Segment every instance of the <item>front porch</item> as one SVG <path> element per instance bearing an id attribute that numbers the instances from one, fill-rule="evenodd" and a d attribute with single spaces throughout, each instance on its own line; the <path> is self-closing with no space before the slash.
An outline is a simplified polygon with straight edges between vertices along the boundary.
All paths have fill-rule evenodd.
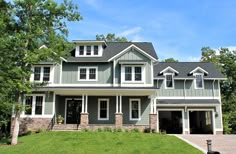
<path id="1" fill-rule="evenodd" d="M 118 128 L 125 128 L 127 129 L 138 128 L 142 130 L 149 128 L 151 123 L 155 123 L 152 129 L 156 129 L 156 118 L 149 118 L 156 112 L 153 95 L 153 89 L 144 92 L 137 90 L 133 90 L 119 91 L 119 95 L 118 93 L 111 90 L 104 92 L 104 90 L 96 91 L 91 92 L 91 90 L 86 93 L 85 95 L 85 91 L 70 91 L 70 93 L 66 92 L 59 91 L 55 91 L 55 117 L 61 114 L 64 118 L 64 121 L 62 125 L 73 125 L 78 127 L 75 129 L 87 128 L 91 129 L 95 129 L 103 127 Z M 155 122 L 150 122 L 151 119 L 153 119 Z M 62 128 L 67 128 L 64 126 L 59 126 Z"/>

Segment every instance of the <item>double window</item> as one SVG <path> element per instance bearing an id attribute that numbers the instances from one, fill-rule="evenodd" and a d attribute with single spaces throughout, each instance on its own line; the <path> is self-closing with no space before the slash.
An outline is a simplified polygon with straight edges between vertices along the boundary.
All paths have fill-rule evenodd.
<path id="1" fill-rule="evenodd" d="M 141 120 L 141 108 L 140 99 L 130 99 L 130 120 Z"/>
<path id="2" fill-rule="evenodd" d="M 80 76 L 77 78 L 81 81 L 96 81 L 97 79 L 97 67 L 80 67 L 78 68 L 79 72 L 78 76 Z"/>
<path id="3" fill-rule="evenodd" d="M 196 77 L 195 82 L 195 87 L 198 89 L 202 89 L 203 87 L 203 74 L 196 74 L 195 77 Z"/>
<path id="4" fill-rule="evenodd" d="M 50 80 L 50 75 L 51 67 L 47 66 L 34 66 L 33 69 L 33 81 L 40 82 L 49 82 Z"/>
<path id="5" fill-rule="evenodd" d="M 173 74 L 166 74 L 165 77 L 165 82 L 166 88 L 174 88 L 174 85 Z"/>
<path id="6" fill-rule="evenodd" d="M 109 99 L 98 99 L 98 120 L 109 120 Z"/>
<path id="7" fill-rule="evenodd" d="M 78 55 L 81 56 L 95 56 L 99 55 L 99 49 L 98 45 L 89 45 L 85 46 L 81 45 L 80 47 L 79 45 L 79 51 L 77 48 L 78 52 Z"/>
<path id="8" fill-rule="evenodd" d="M 128 82 L 142 82 L 143 80 L 143 67 L 141 66 L 123 66 L 123 81 Z"/>
<path id="9" fill-rule="evenodd" d="M 27 95 L 29 96 L 25 96 L 25 102 L 24 100 L 25 108 L 24 114 L 27 115 L 43 115 L 43 109 L 44 99 L 44 95 Z"/>

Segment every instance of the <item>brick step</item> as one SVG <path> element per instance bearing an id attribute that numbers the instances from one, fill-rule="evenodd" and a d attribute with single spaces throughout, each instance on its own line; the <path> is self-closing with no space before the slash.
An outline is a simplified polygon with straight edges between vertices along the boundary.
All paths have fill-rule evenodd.
<path id="1" fill-rule="evenodd" d="M 56 124 L 53 126 L 53 130 L 81 130 L 80 126 L 79 126 L 76 124 Z"/>

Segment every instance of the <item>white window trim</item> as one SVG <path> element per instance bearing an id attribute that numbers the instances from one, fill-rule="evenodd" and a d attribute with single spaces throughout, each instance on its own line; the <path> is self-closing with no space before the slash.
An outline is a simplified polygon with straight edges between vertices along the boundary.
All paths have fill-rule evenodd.
<path id="1" fill-rule="evenodd" d="M 164 81 L 165 89 L 174 89 L 175 87 L 174 77 L 174 73 L 164 73 L 165 78 Z M 167 87 L 166 83 L 166 79 L 167 75 L 172 75 L 172 87 Z"/>
<path id="2" fill-rule="evenodd" d="M 130 117 L 129 115 L 130 120 L 136 120 L 134 121 L 141 120 L 141 100 L 139 99 L 129 99 L 129 113 Z M 138 101 L 138 107 L 139 105 L 138 110 L 138 116 L 140 117 L 136 118 L 132 118 L 132 101 Z"/>
<path id="3" fill-rule="evenodd" d="M 44 69 L 42 68 L 46 67 L 50 67 L 50 75 L 49 79 L 50 77 L 49 81 L 45 81 L 45 82 L 52 83 L 54 79 L 53 80 L 54 76 L 54 69 L 53 65 L 33 65 L 31 71 L 32 69 L 32 73 L 30 79 L 31 82 L 44 82 L 43 79 L 44 72 L 43 71 Z M 34 71 L 35 67 L 40 67 L 41 68 L 40 71 L 41 71 L 40 74 L 40 80 L 35 81 L 34 78 Z"/>
<path id="4" fill-rule="evenodd" d="M 33 97 L 32 102 L 31 115 L 26 115 L 25 112 L 25 108 L 22 113 L 22 117 L 42 117 L 46 114 L 44 113 L 45 107 L 45 94 L 27 94 L 29 95 L 24 95 L 23 105 L 25 106 L 26 97 L 28 96 L 32 96 Z M 42 108 L 42 115 L 37 115 L 35 114 L 36 100 L 36 96 L 41 96 L 43 97 Z"/>
<path id="5" fill-rule="evenodd" d="M 94 66 L 90 66 L 92 67 L 78 67 L 78 81 L 97 81 L 98 79 L 98 67 Z M 96 75 L 95 74 L 95 79 L 89 79 L 89 69 L 95 69 Z M 86 79 L 80 79 L 80 69 L 86 69 Z"/>
<path id="6" fill-rule="evenodd" d="M 75 58 L 76 57 L 101 57 L 102 55 L 102 45 L 98 45 L 94 44 L 96 45 L 86 44 L 84 45 L 78 45 L 76 48 Z M 98 55 L 94 55 L 94 46 L 98 46 Z M 87 46 L 91 46 L 91 54 L 89 55 L 87 55 Z M 83 55 L 80 55 L 80 46 L 84 46 L 84 51 Z"/>
<path id="7" fill-rule="evenodd" d="M 195 89 L 204 89 L 204 74 L 202 73 L 194 73 L 193 76 L 195 76 L 194 81 Z M 196 77 L 197 75 L 201 75 L 202 77 L 202 87 L 197 87 L 196 81 Z"/>
<path id="8" fill-rule="evenodd" d="M 145 69 L 144 65 L 121 65 L 121 83 L 139 83 L 144 84 L 145 82 Z M 135 81 L 135 70 L 134 68 L 136 67 L 141 67 L 141 76 L 142 80 L 140 81 Z M 125 67 L 131 67 L 131 72 L 132 70 L 131 75 L 131 81 L 126 81 L 125 78 Z"/>
<path id="9" fill-rule="evenodd" d="M 102 99 L 98 99 L 98 120 L 109 120 L 109 99 L 107 98 L 100 98 Z M 101 118 L 100 115 L 100 102 L 102 101 L 106 101 L 107 103 L 107 117 L 105 118 Z"/>

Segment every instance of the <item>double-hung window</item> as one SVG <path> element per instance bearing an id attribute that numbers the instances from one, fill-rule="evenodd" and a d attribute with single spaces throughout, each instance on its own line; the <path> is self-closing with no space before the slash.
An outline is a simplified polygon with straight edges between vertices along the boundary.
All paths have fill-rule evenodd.
<path id="1" fill-rule="evenodd" d="M 195 77 L 196 77 L 195 82 L 195 87 L 198 89 L 202 89 L 203 87 L 203 75 L 201 74 L 196 74 Z"/>
<path id="2" fill-rule="evenodd" d="M 130 99 L 130 120 L 141 120 L 141 108 L 140 99 Z"/>
<path id="3" fill-rule="evenodd" d="M 98 46 L 96 44 L 94 47 L 94 55 L 98 55 Z"/>
<path id="4" fill-rule="evenodd" d="M 50 78 L 51 72 L 51 67 L 49 66 L 34 66 L 33 69 L 33 77 L 32 81 L 39 82 L 48 82 L 52 79 Z"/>
<path id="5" fill-rule="evenodd" d="M 77 75 L 79 76 L 78 79 L 80 81 L 96 81 L 97 79 L 97 67 L 79 67 L 78 70 L 79 74 Z"/>
<path id="6" fill-rule="evenodd" d="M 33 116 L 36 115 L 43 115 L 43 109 L 44 99 L 44 95 L 42 95 L 36 94 L 38 95 L 33 95 L 25 96 L 24 105 L 25 105 L 25 109 L 24 114 L 27 115 Z"/>
<path id="7" fill-rule="evenodd" d="M 86 51 L 86 55 L 91 55 L 91 46 L 87 46 Z"/>
<path id="8" fill-rule="evenodd" d="M 165 82 L 166 88 L 174 88 L 174 85 L 173 74 L 166 74 L 165 77 Z"/>
<path id="9" fill-rule="evenodd" d="M 84 46 L 79 46 L 79 55 L 84 55 Z"/>
<path id="10" fill-rule="evenodd" d="M 98 120 L 109 120 L 109 99 L 98 99 Z"/>
<path id="11" fill-rule="evenodd" d="M 123 71 L 121 72 L 123 72 L 122 79 L 123 82 L 142 82 L 143 80 L 143 66 L 132 66 L 126 65 L 128 66 L 122 66 Z"/>

